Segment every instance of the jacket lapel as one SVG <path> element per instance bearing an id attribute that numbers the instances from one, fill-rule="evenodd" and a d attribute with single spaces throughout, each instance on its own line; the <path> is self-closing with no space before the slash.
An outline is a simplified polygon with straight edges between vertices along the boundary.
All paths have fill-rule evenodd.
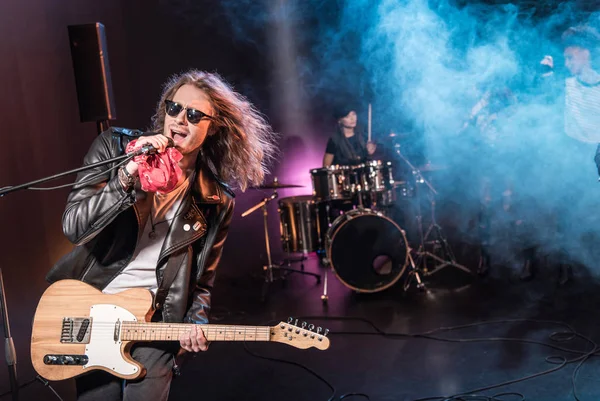
<path id="1" fill-rule="evenodd" d="M 202 168 L 196 175 L 191 188 L 186 195 L 180 205 L 175 217 L 172 222 L 162 247 L 159 258 L 158 266 L 161 266 L 165 258 L 171 254 L 187 246 L 205 235 L 208 229 L 207 219 L 200 209 L 197 203 L 201 206 L 204 204 L 218 204 L 222 202 L 222 192 L 215 180 L 211 178 Z"/>

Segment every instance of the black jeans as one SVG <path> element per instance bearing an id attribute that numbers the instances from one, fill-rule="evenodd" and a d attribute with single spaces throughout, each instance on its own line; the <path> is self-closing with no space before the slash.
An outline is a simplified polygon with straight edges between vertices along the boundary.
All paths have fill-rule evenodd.
<path id="1" fill-rule="evenodd" d="M 77 401 L 144 401 L 148 400 L 159 401 L 167 401 L 173 376 L 174 354 L 179 349 L 179 343 L 169 343 L 155 342 L 153 343 L 140 343 L 133 346 L 131 353 L 134 359 L 142 364 L 146 369 L 146 374 L 143 379 L 132 381 L 126 381 L 102 371 L 98 371 L 76 378 Z"/>

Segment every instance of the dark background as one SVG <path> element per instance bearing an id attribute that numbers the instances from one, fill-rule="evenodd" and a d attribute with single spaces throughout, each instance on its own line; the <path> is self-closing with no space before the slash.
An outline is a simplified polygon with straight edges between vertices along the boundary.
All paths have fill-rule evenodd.
<path id="1" fill-rule="evenodd" d="M 0 117 L 1 133 L 0 186 L 14 185 L 80 166 L 84 155 L 97 133 L 95 123 L 80 123 L 67 29 L 67 25 L 100 22 L 105 25 L 117 116 L 111 125 L 142 129 L 148 126 L 163 83 L 172 74 L 191 68 L 217 71 L 253 102 L 268 118 L 281 135 L 279 159 L 272 169 L 282 182 L 301 184 L 304 188 L 281 191 L 281 197 L 311 193 L 309 168 L 319 166 L 331 125 L 330 95 L 323 87 L 334 88 L 334 83 L 302 87 L 302 83 L 290 82 L 286 77 L 297 75 L 314 78 L 318 71 L 310 71 L 310 61 L 320 57 L 312 51 L 315 37 L 310 35 L 311 27 L 322 23 L 323 18 L 295 21 L 305 34 L 298 36 L 288 30 L 289 25 L 258 20 L 244 28 L 232 22 L 231 11 L 256 15 L 281 2 L 239 2 L 237 8 L 234 2 L 178 0 L 63 0 L 56 2 L 41 0 L 3 0 L 0 4 Z M 21 383 L 35 376 L 29 360 L 31 322 L 38 299 L 46 287 L 45 274 L 57 259 L 70 250 L 71 246 L 62 234 L 61 217 L 68 189 L 46 192 L 22 191 L 0 199 L 0 265 L 4 276 L 8 308 L 18 359 L 18 371 Z M 265 257 L 260 211 L 242 219 L 239 214 L 263 198 L 261 191 L 249 190 L 245 193 L 238 192 L 236 212 L 218 277 L 260 274 Z M 286 67 L 280 60 L 285 58 L 291 47 L 276 40 L 284 36 L 295 38 L 297 57 L 308 62 Z M 275 256 L 281 255 L 276 204 L 270 206 L 270 230 Z M 345 83 L 360 75 L 360 67 L 350 64 L 343 72 Z M 327 2 L 321 11 L 335 20 L 338 1 Z M 369 95 L 358 85 L 350 96 L 364 104 Z M 6 369 L 0 368 L 0 393 L 9 389 Z M 72 393 L 72 382 L 55 385 L 64 397 Z M 381 132 L 390 128 L 379 122 L 375 128 Z M 310 99 L 301 105 L 294 104 L 294 98 Z M 349 38 L 350 59 L 353 46 Z M 304 69 L 289 72 L 286 68 Z"/>

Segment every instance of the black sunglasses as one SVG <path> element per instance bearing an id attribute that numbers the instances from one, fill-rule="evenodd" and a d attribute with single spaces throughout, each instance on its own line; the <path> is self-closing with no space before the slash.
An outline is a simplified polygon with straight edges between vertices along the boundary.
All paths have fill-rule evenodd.
<path id="1" fill-rule="evenodd" d="M 196 109 L 184 107 L 184 106 L 171 100 L 165 100 L 166 110 L 167 114 L 172 117 L 176 117 L 180 114 L 182 110 L 186 110 L 186 116 L 188 121 L 192 124 L 196 124 L 200 122 L 204 118 L 212 119 L 214 118 L 203 112 Z"/>

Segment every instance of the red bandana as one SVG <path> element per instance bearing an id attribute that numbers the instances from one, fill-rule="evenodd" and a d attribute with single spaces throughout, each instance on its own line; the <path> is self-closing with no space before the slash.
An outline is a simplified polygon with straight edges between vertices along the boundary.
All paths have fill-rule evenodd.
<path id="1" fill-rule="evenodd" d="M 182 174 L 182 169 L 178 166 L 178 162 L 184 157 L 176 148 L 167 148 L 165 152 L 146 155 L 141 155 L 137 156 L 133 159 L 138 165 L 139 176 L 142 190 L 149 192 L 167 193 L 174 189 Z M 136 145 L 137 139 L 132 141 L 127 145 L 126 152 L 129 153 L 142 147 Z"/>

